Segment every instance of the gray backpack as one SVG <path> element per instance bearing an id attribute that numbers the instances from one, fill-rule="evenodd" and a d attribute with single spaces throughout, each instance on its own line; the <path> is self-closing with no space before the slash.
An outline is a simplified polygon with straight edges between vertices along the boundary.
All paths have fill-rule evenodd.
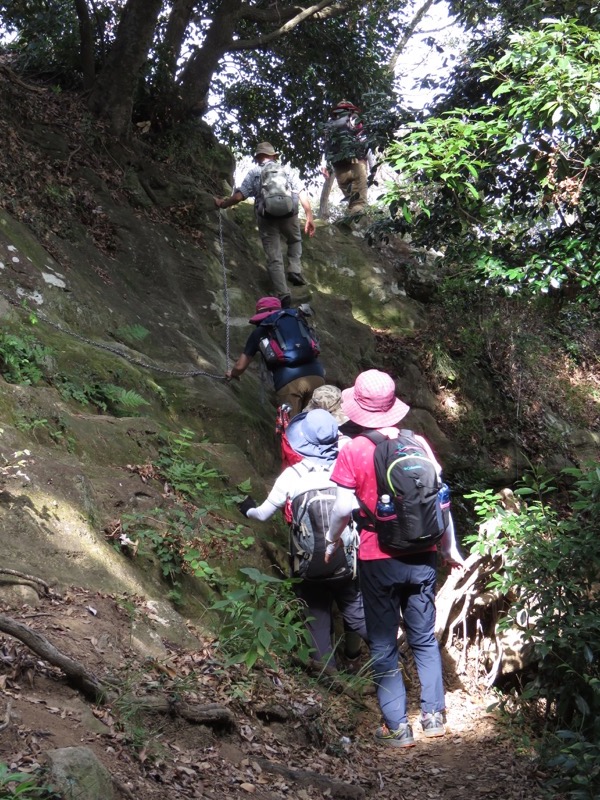
<path id="1" fill-rule="evenodd" d="M 342 544 L 336 551 L 328 565 L 324 560 L 326 544 L 325 535 L 328 529 L 332 510 L 336 498 L 337 486 L 330 479 L 333 464 L 322 466 L 314 464 L 306 459 L 291 467 L 302 476 L 300 488 L 291 503 L 293 520 L 290 529 L 290 563 L 292 576 L 301 578 L 308 581 L 328 582 L 354 579 L 357 573 L 357 560 L 358 534 L 352 522 L 342 534 Z"/>
<path id="2" fill-rule="evenodd" d="M 257 200 L 257 211 L 262 216 L 274 218 L 284 218 L 293 216 L 297 210 L 289 183 L 287 172 L 284 166 L 274 161 L 270 161 L 261 168 L 261 177 L 260 194 Z"/>

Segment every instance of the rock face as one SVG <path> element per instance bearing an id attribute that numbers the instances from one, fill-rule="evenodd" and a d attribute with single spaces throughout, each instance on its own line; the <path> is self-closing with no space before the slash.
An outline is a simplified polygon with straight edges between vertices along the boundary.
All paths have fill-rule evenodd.
<path id="1" fill-rule="evenodd" d="M 115 796 L 111 777 L 108 771 L 88 747 L 70 747 L 45 751 L 45 755 L 49 764 L 49 775 L 50 783 L 65 797 L 84 797 L 88 800 L 112 800 Z"/>
<path id="2" fill-rule="evenodd" d="M 102 532 L 125 513 L 143 513 L 163 501 L 161 486 L 142 480 L 143 468 L 157 456 L 167 431 L 193 430 L 196 456 L 222 472 L 224 488 L 250 478 L 255 497 L 263 497 L 279 468 L 271 393 L 257 364 L 252 365 L 239 382 L 226 383 L 221 376 L 244 347 L 256 298 L 272 293 L 251 206 L 245 203 L 227 212 L 216 212 L 211 195 L 227 193 L 233 166 L 230 154 L 204 129 L 193 132 L 176 153 L 161 148 L 161 161 L 115 147 L 104 160 L 86 151 L 75 121 L 71 130 L 58 133 L 43 113 L 59 100 L 44 96 L 33 132 L 20 105 L 7 115 L 19 136 L 9 140 L 4 178 L 14 211 L 0 210 L 0 320 L 3 333 L 16 336 L 25 348 L 45 347 L 39 366 L 47 380 L 36 381 L 30 372 L 10 384 L 0 377 L 1 455 L 0 519 L 5 564 L 14 569 L 35 574 L 60 586 L 74 583 L 109 592 L 126 592 L 154 599 L 165 589 L 157 568 L 141 570 L 107 542 Z M 401 335 L 409 342 L 394 362 L 398 392 L 412 407 L 404 424 L 426 434 L 446 464 L 485 476 L 494 473 L 484 446 L 470 450 L 452 440 L 439 424 L 443 400 L 421 370 L 409 340 L 434 323 L 426 315 L 437 283 L 435 255 L 418 260 L 403 243 L 371 248 L 361 232 L 320 223 L 314 238 L 304 240 L 303 262 L 309 289 L 292 289 L 294 302 L 310 301 L 329 382 L 349 386 L 359 371 L 384 364 L 373 329 Z M 554 416 L 551 424 L 589 458 L 600 451 L 597 433 L 571 429 Z M 502 482 L 513 473 L 517 455 L 514 441 L 502 443 Z M 243 554 L 243 563 L 262 563 L 261 546 Z M 494 403 L 503 390 L 486 385 L 486 402 Z M 281 530 L 273 527 L 258 535 L 282 542 Z M 467 416 L 472 409 L 454 405 L 452 414 Z"/>

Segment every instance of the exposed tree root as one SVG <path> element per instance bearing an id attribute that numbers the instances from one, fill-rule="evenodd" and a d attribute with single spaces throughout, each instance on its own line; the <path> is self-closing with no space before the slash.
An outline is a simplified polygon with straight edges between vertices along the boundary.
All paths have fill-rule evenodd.
<path id="1" fill-rule="evenodd" d="M 202 724 L 233 729 L 236 724 L 235 717 L 229 709 L 221 705 L 215 703 L 203 705 L 197 705 L 179 701 L 172 702 L 165 697 L 147 697 L 131 696 L 128 698 L 133 706 L 150 713 L 159 713 L 182 718 L 194 724 Z"/>
<path id="2" fill-rule="evenodd" d="M 49 585 L 39 578 L 31 575 L 14 570 L 0 567 L 0 575 L 7 575 L 18 579 L 14 582 L 32 586 L 41 596 L 49 596 L 53 593 Z"/>
<path id="3" fill-rule="evenodd" d="M 43 636 L 30 628 L 5 615 L 0 614 L 0 630 L 18 639 L 40 657 L 63 671 L 70 685 L 83 693 L 85 697 L 95 703 L 102 703 L 114 697 L 114 691 L 86 670 L 81 663 L 62 653 Z M 171 702 L 167 698 L 155 697 L 135 697 L 131 700 L 142 709 L 150 712 L 170 714 L 181 717 L 192 723 L 226 727 L 231 728 L 235 727 L 235 719 L 232 713 L 226 708 L 217 704 L 199 706 L 183 702 Z"/>
<path id="4" fill-rule="evenodd" d="M 42 87 L 36 86 L 26 82 L 21 78 L 11 69 L 6 64 L 0 64 L 0 70 L 9 80 L 30 92 L 33 92 L 39 94 L 45 94 L 48 90 Z"/>
<path id="5" fill-rule="evenodd" d="M 85 669 L 82 664 L 61 652 L 43 636 L 30 628 L 3 614 L 0 614 L 0 630 L 18 639 L 42 658 L 63 671 L 70 686 L 80 691 L 89 699 L 97 703 L 103 702 L 107 692 L 106 687 L 94 676 Z"/>
<path id="6" fill-rule="evenodd" d="M 361 786 L 350 784 L 333 779 L 319 773 L 309 771 L 292 769 L 282 764 L 272 762 L 266 759 L 258 758 L 257 762 L 264 771 L 283 775 L 287 780 L 301 786 L 310 786 L 320 789 L 325 797 L 335 798 L 339 800 L 362 800 L 365 796 L 365 791 Z"/>

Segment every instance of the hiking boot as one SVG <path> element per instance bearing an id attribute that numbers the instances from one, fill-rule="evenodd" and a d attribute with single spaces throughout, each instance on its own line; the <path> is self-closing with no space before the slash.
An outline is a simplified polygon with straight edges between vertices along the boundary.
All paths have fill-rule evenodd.
<path id="1" fill-rule="evenodd" d="M 375 735 L 375 740 L 380 744 L 387 746 L 402 748 L 407 748 L 415 745 L 412 729 L 409 723 L 405 723 L 400 725 L 398 729 L 394 731 L 388 728 L 385 724 L 376 730 Z"/>
<path id="2" fill-rule="evenodd" d="M 291 304 L 291 295 L 289 294 L 285 294 L 280 297 L 281 307 L 283 309 L 289 308 Z"/>
<path id="3" fill-rule="evenodd" d="M 422 713 L 421 718 L 421 723 L 424 735 L 426 737 L 432 738 L 437 737 L 441 737 L 445 735 L 444 712 L 431 712 L 429 713 Z"/>
<path id="4" fill-rule="evenodd" d="M 306 281 L 301 273 L 295 272 L 288 272 L 287 277 L 288 281 L 294 286 L 302 286 L 306 285 Z"/>

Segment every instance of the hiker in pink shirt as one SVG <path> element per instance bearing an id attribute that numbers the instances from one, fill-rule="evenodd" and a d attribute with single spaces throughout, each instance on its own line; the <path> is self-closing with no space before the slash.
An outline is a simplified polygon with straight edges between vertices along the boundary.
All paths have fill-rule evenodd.
<path id="1" fill-rule="evenodd" d="M 445 735 L 444 719 L 445 707 L 441 658 L 435 634 L 435 592 L 437 568 L 437 549 L 435 545 L 403 552 L 381 547 L 373 518 L 379 498 L 374 460 L 375 443 L 359 433 L 340 451 L 331 479 L 339 486 L 327 537 L 327 553 L 332 554 L 339 545 L 339 539 L 357 499 L 367 510 L 359 513 L 360 544 L 359 551 L 359 575 L 378 699 L 385 723 L 375 732 L 376 742 L 395 747 L 409 747 L 415 744 L 412 728 L 408 721 L 405 685 L 398 664 L 397 632 L 401 620 L 414 656 L 421 685 L 421 725 L 426 738 Z M 366 433 L 377 431 L 390 439 L 398 438 L 400 432 L 397 425 L 409 412 L 409 406 L 395 396 L 395 384 L 390 376 L 378 370 L 369 370 L 358 375 L 353 387 L 342 392 L 342 412 Z M 442 558 L 453 567 L 459 567 L 463 561 L 456 544 L 452 519 L 448 514 L 448 522 L 440 542 Z M 441 470 L 425 438 L 413 435 L 426 457 L 434 462 L 440 478 Z"/>

